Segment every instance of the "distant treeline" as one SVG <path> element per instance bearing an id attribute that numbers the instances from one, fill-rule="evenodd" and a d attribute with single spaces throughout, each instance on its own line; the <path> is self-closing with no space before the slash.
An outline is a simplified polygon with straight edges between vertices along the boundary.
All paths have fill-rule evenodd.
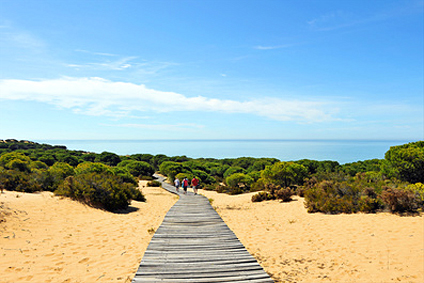
<path id="1" fill-rule="evenodd" d="M 296 161 L 283 161 L 273 158 L 257 158 L 247 157 L 223 159 L 205 158 L 192 159 L 186 156 L 176 156 L 170 157 L 165 155 L 137 154 L 122 156 L 110 152 L 94 153 L 82 151 L 69 150 L 64 146 L 55 146 L 26 141 L 8 140 L 4 141 L 0 140 L 0 188 L 30 192 L 44 190 L 53 191 L 57 194 L 71 197 L 92 205 L 114 210 L 127 207 L 131 199 L 141 200 L 145 198 L 135 189 L 137 178 L 152 179 L 153 172 L 159 172 L 167 176 L 171 182 L 176 178 L 198 177 L 204 189 L 234 194 L 252 191 L 264 191 L 254 196 L 253 201 L 273 199 L 289 200 L 294 193 L 305 197 L 308 211 L 331 213 L 373 212 L 382 210 L 415 212 L 423 207 L 424 203 L 424 141 L 391 147 L 385 155 L 385 159 L 375 159 L 343 164 L 333 161 L 321 161 L 305 159 Z"/>

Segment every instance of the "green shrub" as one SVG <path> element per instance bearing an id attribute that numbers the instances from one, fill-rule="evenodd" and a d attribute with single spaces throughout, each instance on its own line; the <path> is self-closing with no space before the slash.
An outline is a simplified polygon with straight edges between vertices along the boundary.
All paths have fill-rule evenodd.
<path id="1" fill-rule="evenodd" d="M 420 201 L 417 197 L 414 191 L 407 189 L 396 189 L 388 188 L 382 191 L 381 198 L 384 203 L 385 203 L 386 207 L 390 209 L 390 211 L 395 212 L 416 212 L 418 207 L 420 206 Z"/>
<path id="2" fill-rule="evenodd" d="M 416 212 L 418 208 L 422 207 L 422 200 L 419 198 L 420 194 L 414 191 L 411 186 L 404 190 L 399 183 L 384 182 L 392 187 L 385 186 L 384 188 L 364 187 L 363 179 L 355 177 L 352 181 L 348 182 L 328 181 L 323 181 L 315 184 L 307 189 L 305 193 L 305 206 L 309 212 L 338 213 L 354 213 L 359 212 L 370 213 L 374 213 L 385 208 L 389 209 L 392 212 Z M 365 184 L 371 184 L 366 181 Z M 398 186 L 398 188 L 393 187 Z"/>
<path id="3" fill-rule="evenodd" d="M 220 178 L 224 178 L 224 174 L 225 172 L 230 166 L 226 164 L 223 164 L 215 162 L 210 162 L 205 164 L 207 166 L 210 173 L 210 175 L 215 176 Z"/>
<path id="4" fill-rule="evenodd" d="M 366 213 L 374 213 L 383 208 L 384 206 L 384 204 L 380 198 L 373 198 L 366 195 L 364 195 L 360 197 L 358 204 L 358 211 L 360 211 Z"/>
<path id="5" fill-rule="evenodd" d="M 248 169 L 250 167 L 255 163 L 256 159 L 251 157 L 240 157 L 235 159 L 232 165 L 236 167 L 240 167 L 244 169 Z"/>
<path id="6" fill-rule="evenodd" d="M 54 156 L 55 155 L 49 154 L 45 154 L 41 156 L 37 159 L 40 161 L 44 163 L 49 166 L 51 166 L 57 161 Z"/>
<path id="7" fill-rule="evenodd" d="M 261 175 L 263 179 L 270 183 L 284 187 L 288 187 L 292 185 L 303 185 L 304 179 L 308 174 L 308 170 L 303 165 L 292 162 L 278 162 L 270 166 L 266 166 Z"/>
<path id="8" fill-rule="evenodd" d="M 243 173 L 234 173 L 226 178 L 226 182 L 229 186 L 234 187 L 245 187 L 250 188 L 250 187 L 254 181 L 250 176 Z"/>
<path id="9" fill-rule="evenodd" d="M 51 173 L 56 173 L 60 175 L 62 178 L 66 178 L 68 176 L 74 175 L 75 173 L 73 167 L 66 163 L 60 162 L 56 162 L 54 165 L 49 168 L 49 171 L 53 172 Z"/>
<path id="10" fill-rule="evenodd" d="M 386 152 L 384 161 L 382 164 L 382 169 L 383 173 L 390 177 L 394 177 L 411 183 L 424 182 L 424 141 L 417 141 L 419 142 L 410 143 L 402 145 L 397 146 L 393 146 Z"/>
<path id="11" fill-rule="evenodd" d="M 282 200 L 284 202 L 288 202 L 292 200 L 292 196 L 295 195 L 295 194 L 291 188 L 287 187 L 288 188 L 282 188 L 276 191 L 275 191 L 274 195 L 276 199 Z"/>
<path id="12" fill-rule="evenodd" d="M 144 176 L 151 176 L 153 175 L 155 171 L 153 167 L 149 163 L 142 161 L 138 161 L 132 160 L 126 164 L 125 167 L 128 171 L 131 174 L 135 177 Z M 122 163 L 121 161 L 120 165 Z"/>
<path id="13" fill-rule="evenodd" d="M 80 162 L 80 160 L 76 157 L 72 155 L 68 152 L 65 153 L 61 154 L 60 155 L 59 153 L 57 157 L 59 162 L 63 162 L 68 164 L 74 167 L 76 167 Z"/>
<path id="14" fill-rule="evenodd" d="M 142 193 L 138 188 L 132 186 L 128 186 L 127 184 L 127 188 L 126 191 L 130 198 L 131 199 L 136 201 L 145 202 L 146 200 L 146 199 Z"/>
<path id="15" fill-rule="evenodd" d="M 11 153 L 6 153 L 0 156 L 0 166 L 2 166 L 7 169 L 20 171 L 21 172 L 30 172 L 31 170 L 30 168 L 31 160 L 29 157 L 19 152 L 9 152 Z"/>
<path id="16" fill-rule="evenodd" d="M 282 189 L 280 185 L 275 185 L 271 183 L 267 183 L 262 187 L 267 191 L 265 192 L 260 192 L 252 197 L 252 201 L 256 201 L 271 200 L 278 199 L 284 202 L 288 202 L 292 200 L 292 196 L 296 194 L 295 193 L 294 190 L 289 187 L 283 188 Z"/>
<path id="17" fill-rule="evenodd" d="M 204 190 L 212 191 L 216 190 L 216 187 L 218 186 L 214 185 L 208 184 L 204 186 L 203 187 Z"/>
<path id="18" fill-rule="evenodd" d="M 244 193 L 244 190 L 242 188 L 238 187 L 229 187 L 228 186 L 227 191 L 230 195 L 236 195 Z"/>
<path id="19" fill-rule="evenodd" d="M 140 181 L 141 180 L 150 181 L 154 180 L 154 177 L 150 176 L 139 176 Z"/>
<path id="20" fill-rule="evenodd" d="M 279 162 L 279 160 L 274 158 L 259 158 L 261 159 L 256 159 L 251 166 L 247 169 L 249 173 L 258 172 L 259 172 L 265 169 L 267 165 L 272 165 L 275 163 Z M 258 178 L 255 178 L 256 180 L 261 176 L 258 176 Z"/>
<path id="21" fill-rule="evenodd" d="M 67 177 L 59 188 L 55 192 L 55 194 L 68 197 L 98 208 L 102 208 L 109 211 L 114 211 L 127 208 L 130 203 L 131 199 L 142 201 L 145 201 L 144 197 L 140 191 L 136 189 L 133 185 L 123 182 L 121 178 L 111 175 L 102 173 L 98 174 L 92 173 L 87 173 L 74 176 Z"/>
<path id="22" fill-rule="evenodd" d="M 212 184 L 216 183 L 216 180 L 214 178 L 204 171 L 195 169 L 192 170 L 193 175 L 197 177 L 202 184 Z"/>
<path id="23" fill-rule="evenodd" d="M 110 171 L 114 174 L 113 175 L 120 177 L 124 182 L 134 184 L 132 185 L 136 185 L 138 184 L 136 179 L 130 174 L 126 168 L 118 167 L 114 167 L 110 169 L 112 170 Z"/>
<path id="24" fill-rule="evenodd" d="M 36 173 L 29 173 L 23 172 L 16 170 L 8 170 L 4 168 L 0 167 L 0 187 L 6 190 L 13 191 L 26 192 L 30 193 L 42 190 L 42 189 L 36 178 L 35 179 Z"/>
<path id="25" fill-rule="evenodd" d="M 153 181 L 148 182 L 147 185 L 149 187 L 160 187 L 162 185 L 161 182 L 153 180 Z"/>
<path id="26" fill-rule="evenodd" d="M 227 188 L 226 186 L 218 185 L 217 185 L 215 189 L 215 191 L 219 193 L 223 193 L 227 192 Z"/>
<path id="27" fill-rule="evenodd" d="M 100 154 L 96 155 L 95 160 L 95 162 L 100 162 L 105 164 L 109 166 L 115 166 L 122 161 L 121 160 L 121 159 L 117 154 L 109 152 L 103 152 Z"/>
<path id="28" fill-rule="evenodd" d="M 300 197 L 304 197 L 306 189 L 304 186 L 297 186 L 295 192 L 296 195 Z"/>
<path id="29" fill-rule="evenodd" d="M 96 173 L 113 174 L 111 167 L 105 164 L 98 162 L 83 162 L 78 165 L 75 170 L 75 174 L 80 175 L 78 174 Z"/>
<path id="30" fill-rule="evenodd" d="M 43 184 L 44 190 L 52 191 L 56 190 L 66 177 L 71 176 L 75 174 L 74 170 L 69 164 L 61 162 L 56 162 L 54 165 L 49 168 L 45 174 Z"/>
<path id="31" fill-rule="evenodd" d="M 248 176 L 250 176 L 253 180 L 255 182 L 261 178 L 261 172 L 259 171 L 254 171 L 249 173 L 248 172 Z"/>
<path id="32" fill-rule="evenodd" d="M 40 161 L 36 160 L 38 161 L 31 162 L 31 168 L 38 169 L 48 169 L 47 163 L 46 165 L 44 162 Z"/>
<path id="33" fill-rule="evenodd" d="M 254 195 L 253 194 L 251 201 L 254 202 L 260 202 L 268 200 L 274 200 L 275 198 L 269 192 L 265 192 L 263 191 L 258 193 Z"/>
<path id="34" fill-rule="evenodd" d="M 165 161 L 160 165 L 159 169 L 162 174 L 166 175 L 171 182 L 173 182 L 177 175 L 182 176 L 178 174 L 184 173 L 188 173 L 191 172 L 190 168 L 185 165 L 184 164 L 172 161 Z"/>
<path id="35" fill-rule="evenodd" d="M 415 193 L 418 200 L 419 204 L 423 209 L 424 207 L 424 184 L 422 183 L 416 183 L 408 186 L 407 189 L 412 191 Z"/>
<path id="36" fill-rule="evenodd" d="M 227 177 L 236 173 L 240 173 L 247 174 L 247 172 L 244 168 L 240 167 L 230 167 L 224 172 L 223 176 L 224 178 L 228 178 Z"/>
<path id="37" fill-rule="evenodd" d="M 265 187 L 267 182 L 264 178 L 259 178 L 257 181 L 252 184 L 250 190 L 251 192 L 262 191 L 266 189 Z"/>
<path id="38" fill-rule="evenodd" d="M 172 183 L 177 177 L 180 181 L 181 184 L 182 182 L 182 181 L 186 176 L 189 182 L 189 185 L 194 176 L 190 171 L 190 173 L 186 172 L 182 173 L 180 173 L 176 175 L 175 174 L 175 179 L 172 180 Z"/>
<path id="39" fill-rule="evenodd" d="M 305 194 L 305 206 L 309 212 L 321 212 L 334 214 L 337 213 L 354 213 L 359 210 L 359 206 L 358 206 L 361 196 L 359 188 L 343 182 L 326 181 L 322 181 L 306 191 Z"/>

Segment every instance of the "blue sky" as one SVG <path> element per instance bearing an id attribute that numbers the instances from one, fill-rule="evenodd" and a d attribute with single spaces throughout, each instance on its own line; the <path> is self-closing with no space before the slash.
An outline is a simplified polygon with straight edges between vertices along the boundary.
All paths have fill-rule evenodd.
<path id="1" fill-rule="evenodd" d="M 336 139 L 391 139 L 424 140 L 423 25 L 424 1 L 420 0 L 260 0 L 201 0 L 115 1 L 0 0 L 0 139 L 12 138 L 33 140 L 48 139 Z"/>

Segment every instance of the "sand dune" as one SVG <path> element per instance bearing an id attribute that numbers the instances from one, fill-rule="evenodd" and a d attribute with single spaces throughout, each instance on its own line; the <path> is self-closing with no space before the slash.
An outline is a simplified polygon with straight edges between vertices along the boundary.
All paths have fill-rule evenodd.
<path id="1" fill-rule="evenodd" d="M 153 233 L 148 229 L 157 229 L 161 223 L 167 211 L 177 201 L 177 197 L 159 188 L 142 188 L 147 199 L 146 203 L 132 201 L 132 207 L 139 210 L 125 214 L 116 214 L 92 208 L 68 199 L 61 199 L 48 192 L 37 194 L 28 194 L 13 192 L 5 192 L 0 197 L 0 204 L 6 214 L 4 222 L 0 223 L 0 282 L 85 282 L 130 282 L 136 271 Z"/>
<path id="2" fill-rule="evenodd" d="M 340 215 L 308 214 L 304 207 L 302 198 L 297 198 L 291 203 L 281 203 L 277 201 L 254 203 L 250 201 L 252 194 L 232 196 L 206 191 L 201 191 L 206 196 L 213 199 L 213 205 L 226 223 L 232 229 L 249 251 L 256 257 L 267 272 L 278 282 L 424 282 L 424 222 L 423 217 L 401 217 L 387 213 Z"/>
<path id="3" fill-rule="evenodd" d="M 251 194 L 232 196 L 205 191 L 200 192 L 213 200 L 213 205 L 224 220 L 265 269 L 278 282 L 424 282 L 424 217 L 402 217 L 386 213 L 372 214 L 337 215 L 307 214 L 301 197 L 290 203 L 273 202 L 251 203 Z M 133 202 L 132 207 L 139 210 L 124 214 L 115 214 L 92 208 L 71 200 L 55 197 L 50 193 L 30 194 L 7 192 L 0 195 L 1 211 L 7 215 L 0 216 L 0 232 L 0 282 L 130 282 L 137 269 L 146 248 L 152 236 L 151 229 L 157 229 L 169 208 L 177 201 L 177 197 L 158 188 L 142 188 L 148 203 Z"/>

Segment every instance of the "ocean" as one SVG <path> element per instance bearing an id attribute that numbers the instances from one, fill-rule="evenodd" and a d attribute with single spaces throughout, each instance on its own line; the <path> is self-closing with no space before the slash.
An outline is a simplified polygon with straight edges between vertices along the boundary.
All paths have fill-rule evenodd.
<path id="1" fill-rule="evenodd" d="M 382 159 L 391 146 L 401 145 L 413 141 L 403 140 L 38 140 L 36 142 L 54 145 L 64 145 L 71 150 L 81 150 L 91 152 L 100 153 L 104 151 L 112 152 L 121 155 L 129 155 L 139 153 L 146 153 L 154 155 L 161 154 L 169 156 L 180 156 L 184 155 L 193 158 L 214 158 L 218 159 L 244 157 L 265 157 L 276 158 L 282 161 L 291 161 L 303 159 L 324 160 L 338 161 L 340 164 L 377 158 Z"/>

